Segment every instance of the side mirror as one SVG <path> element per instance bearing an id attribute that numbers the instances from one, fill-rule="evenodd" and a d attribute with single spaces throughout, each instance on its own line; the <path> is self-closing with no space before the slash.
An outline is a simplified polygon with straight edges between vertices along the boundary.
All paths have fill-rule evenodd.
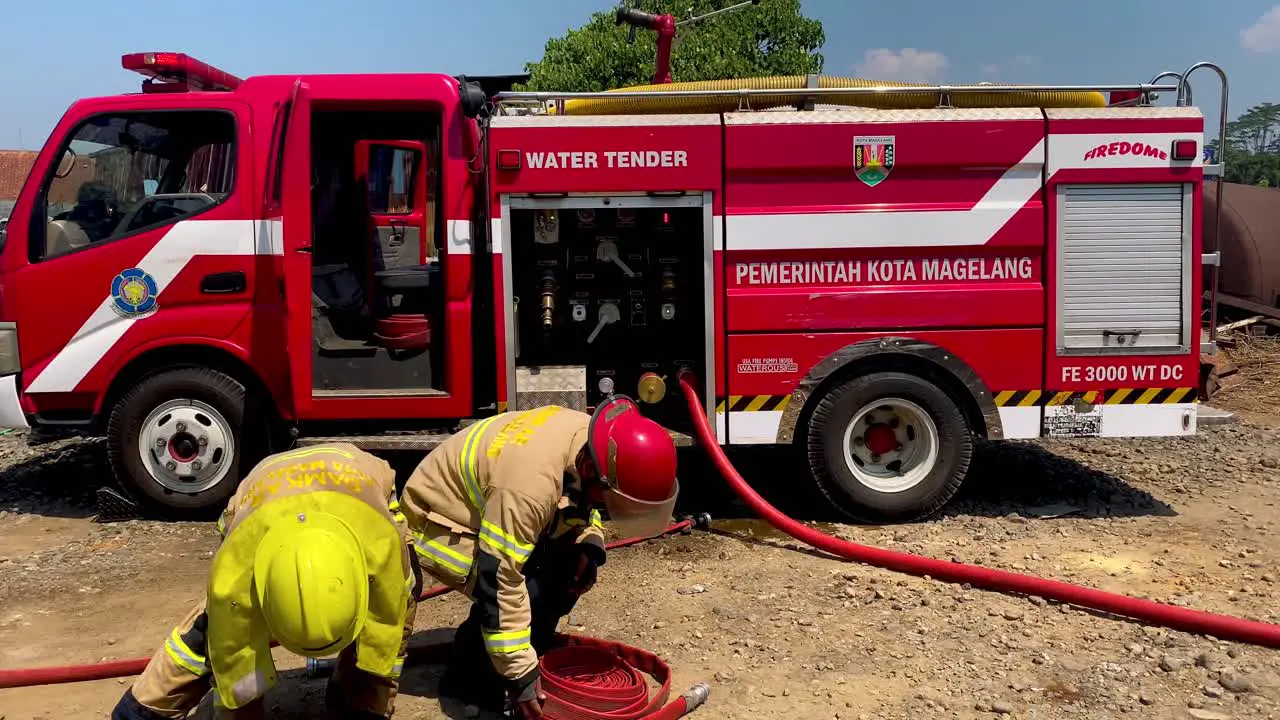
<path id="1" fill-rule="evenodd" d="M 464 116 L 470 118 L 476 118 L 485 113 L 489 98 L 485 94 L 479 83 L 471 81 L 464 75 L 459 75 L 454 78 L 459 84 L 459 91 L 461 108 Z"/>

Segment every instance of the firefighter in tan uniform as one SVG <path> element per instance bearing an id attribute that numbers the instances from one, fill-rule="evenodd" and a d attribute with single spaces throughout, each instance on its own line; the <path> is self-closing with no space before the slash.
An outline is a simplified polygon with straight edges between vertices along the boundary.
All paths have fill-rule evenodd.
<path id="1" fill-rule="evenodd" d="M 658 424 L 642 416 L 632 400 L 614 395 L 590 414 L 555 406 L 505 413 L 475 423 L 435 448 L 412 473 L 400 497 L 423 571 L 473 599 L 471 614 L 456 633 L 454 657 L 441 689 L 485 707 L 505 702 L 524 718 L 541 717 L 538 657 L 554 637 L 557 623 L 594 582 L 596 569 L 606 558 L 598 508 L 605 507 L 624 537 L 657 536 L 667 525 L 677 497 L 676 452 L 669 434 Z"/>
<path id="2" fill-rule="evenodd" d="M 413 623 L 417 571 L 404 518 L 395 501 L 395 471 L 384 461 L 345 443 L 300 449 L 265 458 L 244 478 L 217 525 L 223 537 L 212 564 L 205 598 L 171 634 L 115 708 L 112 720 L 150 720 L 185 717 L 211 689 L 217 718 L 263 718 L 262 696 L 278 679 L 270 652 L 273 640 L 296 654 L 311 657 L 340 656 L 326 699 L 331 710 L 344 718 L 389 718 Z"/>

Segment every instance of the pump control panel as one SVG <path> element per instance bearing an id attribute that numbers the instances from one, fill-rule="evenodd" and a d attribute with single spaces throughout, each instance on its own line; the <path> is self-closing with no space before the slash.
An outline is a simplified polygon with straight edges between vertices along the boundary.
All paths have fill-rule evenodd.
<path id="1" fill-rule="evenodd" d="M 519 340 L 514 359 L 517 366 L 585 365 L 588 403 L 595 404 L 602 396 L 600 379 L 608 378 L 616 391 L 635 396 L 640 379 L 648 373 L 668 377 L 671 384 L 681 365 L 700 373 L 707 341 L 702 208 L 618 208 L 598 207 L 512 210 L 510 262 L 515 330 Z"/>

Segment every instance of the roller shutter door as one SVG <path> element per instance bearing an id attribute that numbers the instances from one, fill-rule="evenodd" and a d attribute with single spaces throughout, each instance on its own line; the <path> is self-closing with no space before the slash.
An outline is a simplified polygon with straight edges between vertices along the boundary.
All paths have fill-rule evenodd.
<path id="1" fill-rule="evenodd" d="M 1152 185 L 1065 185 L 1058 188 L 1058 275 L 1058 348 L 1079 353 L 1100 350 L 1107 353 L 1139 348 L 1148 353 L 1157 348 L 1180 349 L 1185 345 L 1188 324 L 1190 235 L 1189 186 L 1182 184 Z"/>

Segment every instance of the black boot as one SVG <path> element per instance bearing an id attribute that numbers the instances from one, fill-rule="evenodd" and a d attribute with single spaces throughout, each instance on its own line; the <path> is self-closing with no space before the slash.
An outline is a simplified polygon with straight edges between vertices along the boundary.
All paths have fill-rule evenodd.
<path id="1" fill-rule="evenodd" d="M 111 720 L 162 720 L 162 716 L 150 710 L 137 701 L 130 687 L 119 700 L 111 715 Z"/>
<path id="2" fill-rule="evenodd" d="M 478 616 L 473 613 L 456 631 L 452 653 L 439 687 L 440 694 L 491 712 L 502 712 L 505 708 L 505 686 L 500 675 L 495 671 L 484 647 Z"/>

